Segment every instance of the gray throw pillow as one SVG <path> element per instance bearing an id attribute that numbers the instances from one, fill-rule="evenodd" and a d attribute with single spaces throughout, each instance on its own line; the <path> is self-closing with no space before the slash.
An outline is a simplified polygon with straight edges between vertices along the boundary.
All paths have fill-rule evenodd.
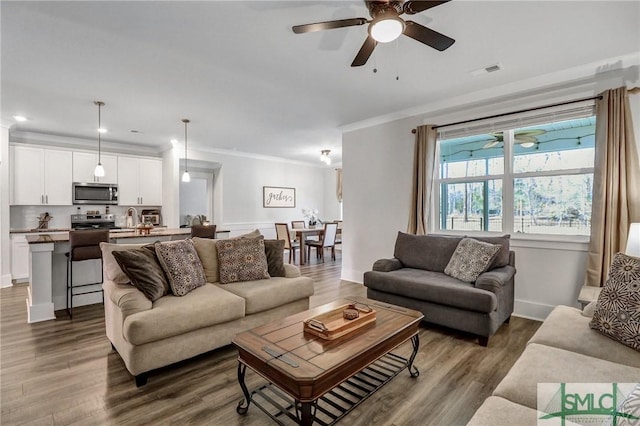
<path id="1" fill-rule="evenodd" d="M 636 350 L 640 351 L 640 258 L 629 256 L 622 253 L 616 253 L 611 264 L 608 278 L 598 298 L 590 327 L 600 333 Z"/>
<path id="2" fill-rule="evenodd" d="M 285 240 L 264 240 L 266 259 L 267 257 L 268 272 L 271 277 L 285 277 L 284 256 L 284 248 Z"/>
<path id="3" fill-rule="evenodd" d="M 224 239 L 216 242 L 216 246 L 218 254 L 219 268 L 219 279 L 221 284 L 233 283 L 233 282 L 257 280 L 270 278 L 268 268 L 263 235 L 255 238 L 244 238 Z"/>
<path id="4" fill-rule="evenodd" d="M 481 273 L 485 272 L 502 246 L 483 242 L 470 238 L 463 238 L 459 243 L 444 271 L 445 274 L 466 282 L 475 282 L 478 277 Z"/>
<path id="5" fill-rule="evenodd" d="M 148 245 L 141 248 L 128 250 L 117 251 L 113 251 L 112 254 L 118 264 L 134 286 L 144 294 L 152 302 L 170 293 L 170 287 L 166 276 L 162 267 L 159 262 L 153 245 Z"/>
<path id="6" fill-rule="evenodd" d="M 156 253 L 159 261 L 168 279 L 172 293 L 176 296 L 183 296 L 194 289 L 203 285 L 206 283 L 206 279 L 202 264 L 191 239 L 163 242 L 155 244 Z"/>

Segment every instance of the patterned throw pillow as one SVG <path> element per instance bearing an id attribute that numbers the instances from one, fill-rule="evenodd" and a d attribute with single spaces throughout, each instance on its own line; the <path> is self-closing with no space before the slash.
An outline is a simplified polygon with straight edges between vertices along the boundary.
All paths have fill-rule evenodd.
<path id="1" fill-rule="evenodd" d="M 502 246 L 483 242 L 470 238 L 463 238 L 459 243 L 444 271 L 445 274 L 466 282 L 475 282 L 478 277 L 481 273 L 485 272 Z"/>
<path id="2" fill-rule="evenodd" d="M 162 242 L 155 243 L 156 254 L 161 265 L 169 281 L 172 293 L 176 296 L 183 296 L 194 289 L 205 284 L 206 279 L 202 264 L 191 239 Z"/>
<path id="3" fill-rule="evenodd" d="M 220 240 L 216 242 L 220 272 L 219 275 L 220 283 L 224 284 L 242 281 L 249 281 L 269 278 L 267 259 L 265 253 L 264 237 L 260 236 L 255 238 L 240 238 Z"/>
<path id="4" fill-rule="evenodd" d="M 640 258 L 629 256 L 618 252 L 614 257 L 607 280 L 598 298 L 593 318 L 590 324 L 591 328 L 627 346 L 640 351 Z"/>

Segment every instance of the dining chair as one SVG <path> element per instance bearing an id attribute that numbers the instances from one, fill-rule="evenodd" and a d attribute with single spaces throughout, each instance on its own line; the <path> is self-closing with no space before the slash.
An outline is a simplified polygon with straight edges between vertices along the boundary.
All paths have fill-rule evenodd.
<path id="1" fill-rule="evenodd" d="M 343 221 L 341 220 L 334 220 L 335 223 L 337 223 L 337 227 L 336 238 L 335 244 L 337 245 L 342 243 L 342 235 Z"/>
<path id="2" fill-rule="evenodd" d="M 310 256 L 310 251 L 311 247 L 315 247 L 317 252 L 320 256 L 324 264 L 324 250 L 327 248 L 331 248 L 331 252 L 332 258 L 335 262 L 335 241 L 337 230 L 338 223 L 332 222 L 325 222 L 323 235 L 319 241 L 311 241 L 307 242 L 308 251 L 307 258 L 311 257 Z"/>
<path id="3" fill-rule="evenodd" d="M 300 248 L 300 243 L 291 240 L 288 224 L 286 223 L 275 223 L 276 233 L 278 240 L 284 240 L 285 244 L 284 249 L 289 251 L 289 263 L 292 263 L 292 257 L 295 263 L 295 250 Z"/>
<path id="4" fill-rule="evenodd" d="M 216 225 L 191 225 L 191 237 L 207 238 L 212 239 L 216 239 Z"/>

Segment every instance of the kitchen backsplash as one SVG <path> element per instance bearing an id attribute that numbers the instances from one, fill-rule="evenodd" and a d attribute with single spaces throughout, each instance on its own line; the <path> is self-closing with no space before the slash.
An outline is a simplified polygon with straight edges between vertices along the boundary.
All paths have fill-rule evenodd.
<path id="1" fill-rule="evenodd" d="M 38 220 L 41 214 L 47 212 L 52 218 L 47 226 L 51 229 L 56 228 L 70 228 L 70 215 L 79 213 L 84 214 L 88 211 L 98 211 L 105 215 L 106 205 L 83 205 L 81 206 L 10 206 L 10 229 L 32 229 L 38 227 Z M 109 213 L 115 214 L 115 225 L 121 227 L 125 226 L 127 206 L 109 206 Z M 136 208 L 140 216 L 142 209 L 149 209 L 154 207 L 147 206 Z"/>

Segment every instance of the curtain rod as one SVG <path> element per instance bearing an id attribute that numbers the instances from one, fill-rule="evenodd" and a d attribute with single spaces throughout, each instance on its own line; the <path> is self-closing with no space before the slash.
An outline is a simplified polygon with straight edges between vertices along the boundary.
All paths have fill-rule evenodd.
<path id="1" fill-rule="evenodd" d="M 451 123 L 445 124 L 446 125 L 433 126 L 434 129 L 446 127 L 478 121 L 488 119 L 501 117 L 520 113 L 527 112 L 559 106 L 575 103 L 591 100 L 602 99 L 602 96 L 596 96 L 594 97 L 586 98 L 543 106 L 516 111 L 489 116 L 473 119 Z M 628 93 L 635 94 L 640 93 L 640 87 L 632 87 L 634 88 L 628 89 Z M 415 128 L 410 131 L 414 134 L 417 132 Z"/>
<path id="2" fill-rule="evenodd" d="M 432 127 L 435 129 L 447 127 L 479 121 L 511 115 L 528 112 L 560 106 L 592 100 L 598 99 L 602 99 L 602 95 L 593 97 L 586 98 L 558 103 L 548 105 L 525 109 L 504 113 L 467 120 L 450 123 L 442 125 L 434 126 Z M 415 128 L 411 130 L 411 133 L 415 134 L 417 130 Z"/>

